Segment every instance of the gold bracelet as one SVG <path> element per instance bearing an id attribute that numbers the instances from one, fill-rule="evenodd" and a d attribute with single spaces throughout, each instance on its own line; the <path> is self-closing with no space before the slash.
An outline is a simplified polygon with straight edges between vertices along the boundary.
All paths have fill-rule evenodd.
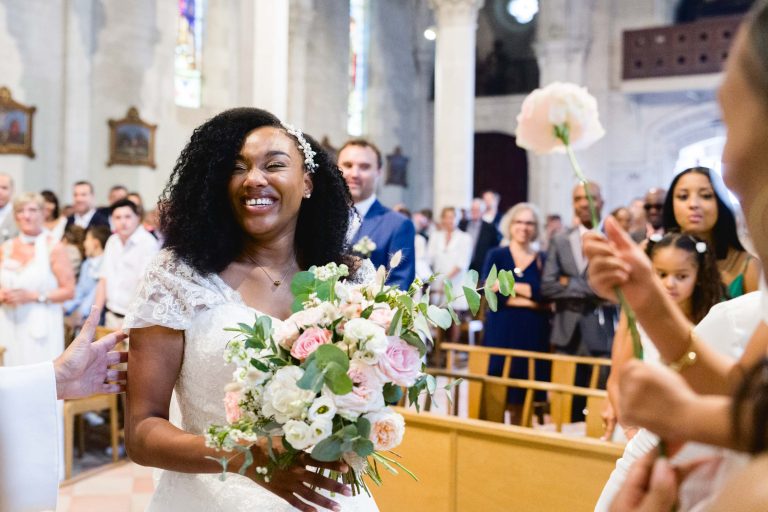
<path id="1" fill-rule="evenodd" d="M 694 348 L 694 343 L 698 338 L 694 331 L 694 327 L 692 326 L 689 331 L 689 343 L 687 348 L 683 355 L 675 361 L 667 363 L 667 366 L 674 371 L 679 373 L 684 369 L 695 364 L 698 358 L 697 353 Z"/>

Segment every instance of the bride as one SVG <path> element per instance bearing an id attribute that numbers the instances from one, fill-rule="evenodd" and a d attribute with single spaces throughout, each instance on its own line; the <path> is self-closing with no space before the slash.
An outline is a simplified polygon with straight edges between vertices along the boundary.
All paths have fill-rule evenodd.
<path id="1" fill-rule="evenodd" d="M 165 248 L 147 270 L 137 298 L 124 324 L 130 331 L 129 386 L 127 396 L 126 445 L 130 457 L 139 464 L 163 469 L 149 511 L 259 511 L 316 510 L 316 506 L 334 510 L 377 511 L 374 501 L 365 494 L 349 498 L 350 488 L 316 473 L 313 467 L 347 471 L 345 464 L 314 462 L 305 454 L 296 467 L 276 473 L 267 484 L 254 470 L 266 461 L 266 447 L 252 447 L 254 462 L 242 476 L 237 473 L 245 458 L 241 454 L 230 461 L 225 482 L 220 480 L 221 467 L 217 459 L 235 455 L 206 448 L 203 435 L 208 424 L 225 422 L 224 387 L 231 380 L 234 367 L 224 364 L 223 351 L 231 335 L 223 328 L 253 322 L 255 314 L 269 314 L 275 323 L 289 316 L 293 299 L 289 281 L 298 270 L 331 262 L 353 264 L 344 253 L 344 240 L 350 217 L 351 198 L 339 170 L 317 143 L 263 110 L 244 108 L 225 111 L 197 128 L 181 154 L 161 200 L 162 230 L 166 238 Z M 169 408 L 174 388 L 181 414 L 178 421 L 169 422 Z"/>

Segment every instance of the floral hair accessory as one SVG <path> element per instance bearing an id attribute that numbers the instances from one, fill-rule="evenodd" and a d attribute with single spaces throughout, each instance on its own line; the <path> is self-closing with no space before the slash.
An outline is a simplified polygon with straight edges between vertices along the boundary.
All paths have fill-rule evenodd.
<path id="1" fill-rule="evenodd" d="M 707 246 L 705 242 L 701 241 L 697 242 L 695 246 L 696 250 L 699 254 L 705 254 L 707 250 Z"/>
<path id="2" fill-rule="evenodd" d="M 282 123 L 282 126 L 288 134 L 292 135 L 297 140 L 299 148 L 300 148 L 304 156 L 304 164 L 308 171 L 308 172 L 313 173 L 317 170 L 318 164 L 313 160 L 316 153 L 304 137 L 302 131 L 287 123 Z"/>

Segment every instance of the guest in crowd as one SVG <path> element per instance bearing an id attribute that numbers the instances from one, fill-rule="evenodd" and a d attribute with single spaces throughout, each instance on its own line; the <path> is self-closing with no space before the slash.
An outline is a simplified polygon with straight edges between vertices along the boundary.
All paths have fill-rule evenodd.
<path id="1" fill-rule="evenodd" d="M 485 260 L 481 276 L 486 279 L 493 264 L 499 270 L 509 270 L 515 273 L 515 297 L 505 297 L 497 293 L 499 310 L 486 312 L 483 341 L 485 346 L 517 349 L 549 353 L 549 308 L 543 303 L 540 290 L 545 255 L 535 250 L 532 245 L 539 235 L 540 218 L 537 208 L 529 203 L 518 203 L 503 216 L 500 223 L 505 246 L 490 250 Z M 507 406 L 512 424 L 520 424 L 525 393 L 523 389 L 511 388 L 508 393 Z M 513 358 L 508 377 L 522 379 L 529 378 L 527 361 L 522 358 Z M 504 357 L 496 356 L 491 358 L 488 371 L 489 375 L 502 376 Z M 548 365 L 537 362 L 535 370 L 537 380 L 548 380 L 549 370 Z M 545 393 L 537 393 L 537 401 L 545 400 Z"/>
<path id="2" fill-rule="evenodd" d="M 85 251 L 84 244 L 86 231 L 82 228 L 74 224 L 67 227 L 61 240 L 75 277 L 77 279 L 79 275 L 82 263 L 85 257 Z"/>
<path id="3" fill-rule="evenodd" d="M 643 198 L 638 197 L 631 201 L 628 207 L 632 218 L 629 232 L 633 239 L 638 237 L 640 241 L 646 238 L 647 217 L 644 207 L 645 203 Z M 663 195 L 662 197 L 662 203 L 663 201 Z"/>
<path id="4" fill-rule="evenodd" d="M 600 295 L 615 299 L 614 286 L 620 287 L 661 356 L 675 371 L 631 361 L 621 371 L 621 415 L 634 424 L 648 428 L 667 440 L 696 441 L 758 452 L 766 447 L 766 401 L 765 362 L 768 332 L 766 311 L 759 307 L 758 315 L 762 320 L 736 364 L 712 352 L 664 293 L 659 282 L 652 278 L 649 264 L 640 251 L 609 222 L 606 226 L 607 240 L 595 233 L 585 236 L 585 251 L 590 259 L 589 282 Z M 765 199 L 768 194 L 768 147 L 765 142 L 768 132 L 765 121 L 768 114 L 768 58 L 764 36 L 768 33 L 768 2 L 760 1 L 754 5 L 738 33 L 731 49 L 719 98 L 727 133 L 723 156 L 726 181 L 743 206 L 756 250 L 763 264 L 768 263 L 768 238 L 765 231 Z M 611 510 L 632 510 L 661 496 L 665 507 L 645 510 L 671 510 L 676 500 L 679 483 L 669 462 L 649 456 L 634 467 L 624 486 L 615 498 Z M 768 498 L 759 484 L 768 474 L 764 450 L 761 456 L 729 480 L 709 478 L 709 482 L 726 483 L 710 510 L 768 510 Z M 737 402 L 725 395 L 740 387 L 748 392 L 736 396 L 755 398 Z M 716 493 L 719 487 L 704 489 Z M 753 297 L 749 294 L 735 301 Z"/>
<path id="5" fill-rule="evenodd" d="M 557 353 L 582 356 L 609 357 L 614 333 L 615 307 L 606 303 L 592 291 L 586 280 L 587 261 L 582 252 L 582 236 L 593 227 L 585 186 L 577 183 L 572 193 L 574 214 L 579 222 L 578 226 L 554 237 L 549 248 L 541 285 L 541 294 L 544 299 L 556 303 L 550 342 Z M 584 417 L 582 411 L 586 403 L 585 397 L 573 397 L 572 421 L 581 421 Z M 578 365 L 574 384 L 587 387 L 590 375 L 590 366 Z M 599 216 L 603 205 L 600 186 L 591 181 L 588 185 Z"/>
<path id="6" fill-rule="evenodd" d="M 364 237 L 368 237 L 376 246 L 368 256 L 375 267 L 387 266 L 392 255 L 401 250 L 403 257 L 400 264 L 389 272 L 388 284 L 397 285 L 404 290 L 408 289 L 415 276 L 414 226 L 407 218 L 387 208 L 378 201 L 376 194 L 377 185 L 382 175 L 382 159 L 380 150 L 370 141 L 363 139 L 352 139 L 344 143 L 339 152 L 338 163 L 351 194 L 358 214 L 362 222 L 352 241 L 353 245 Z"/>
<path id="7" fill-rule="evenodd" d="M 758 260 L 745 251 L 738 238 L 735 216 L 728 204 L 727 192 L 718 175 L 706 167 L 694 167 L 683 171 L 673 179 L 665 201 L 663 215 L 665 231 L 680 231 L 693 234 L 713 244 L 717 258 L 722 281 L 726 288 L 726 297 L 731 298 L 756 290 L 761 268 Z"/>
<path id="8" fill-rule="evenodd" d="M 428 251 L 431 267 L 438 277 L 431 289 L 433 293 L 433 303 L 443 303 L 444 297 L 444 281 L 448 280 L 456 291 L 456 295 L 463 295 L 460 291 L 463 284 L 465 275 L 469 267 L 472 250 L 472 244 L 471 237 L 457 228 L 457 220 L 456 209 L 452 207 L 446 207 L 441 210 L 439 230 L 430 237 L 428 244 Z M 462 297 L 451 303 L 458 313 L 466 312 L 468 308 L 467 300 Z M 452 341 L 458 341 L 458 333 L 457 326 L 453 326 L 448 338 Z"/>
<path id="9" fill-rule="evenodd" d="M 424 236 L 417 232 L 414 241 L 415 263 L 415 275 L 422 283 L 426 283 L 429 278 L 432 274 L 427 247 L 427 240 Z M 413 222 L 412 214 L 409 209 L 403 204 L 398 204 L 393 209 Z"/>
<path id="10" fill-rule="evenodd" d="M 102 310 L 106 305 L 105 326 L 119 330 L 147 266 L 159 250 L 157 240 L 142 227 L 136 204 L 128 199 L 122 199 L 110 206 L 111 218 L 116 233 L 109 238 L 105 247 L 94 305 Z"/>
<path id="11" fill-rule="evenodd" d="M 0 248 L 0 330 L 3 334 L 3 343 L 6 347 L 5 363 L 10 366 L 48 361 L 58 356 L 64 348 L 62 303 L 73 297 L 75 282 L 71 266 L 61 244 L 44 229 L 44 199 L 38 194 L 26 193 L 17 197 L 14 202 L 14 214 L 19 230 L 19 236 L 5 242 Z"/>
<path id="12" fill-rule="evenodd" d="M 469 234 L 472 239 L 472 257 L 469 268 L 480 273 L 483 268 L 486 256 L 489 250 L 498 246 L 501 239 L 501 235 L 494 225 L 484 220 L 483 216 L 485 209 L 485 204 L 483 200 L 479 198 L 474 198 L 470 209 L 469 220 L 459 223 L 459 229 Z"/>
<path id="13" fill-rule="evenodd" d="M 668 234 L 658 241 L 649 240 L 646 250 L 654 271 L 661 281 L 665 291 L 682 311 L 688 320 L 694 324 L 699 323 L 709 312 L 711 308 L 722 300 L 723 291 L 713 249 L 703 241 L 691 235 L 674 232 Z M 618 369 L 633 358 L 632 342 L 626 316 L 622 311 L 614 340 L 612 350 L 612 365 L 617 371 L 611 373 L 608 382 L 608 391 L 609 399 L 614 411 L 618 410 L 617 406 L 620 399 L 618 392 Z M 639 327 L 643 352 L 643 360 L 655 364 L 660 364 L 659 353 L 644 331 Z M 613 417 L 608 428 L 612 430 L 615 423 Z"/>
<path id="14" fill-rule="evenodd" d="M 74 212 L 67 220 L 67 227 L 73 224 L 85 229 L 98 225 L 102 225 L 109 226 L 109 219 L 107 214 L 97 209 L 95 203 L 94 189 L 91 183 L 86 181 L 78 181 L 73 188 L 73 206 Z"/>
<path id="15" fill-rule="evenodd" d="M 664 207 L 664 202 L 667 194 L 665 189 L 654 187 L 649 189 L 642 200 L 643 218 L 643 224 L 639 227 L 629 232 L 634 241 L 639 243 L 654 236 L 658 237 L 664 234 L 664 219 L 663 215 Z"/>
<path id="16" fill-rule="evenodd" d="M 108 196 L 108 205 L 111 205 L 119 200 L 124 199 L 129 195 L 128 189 L 124 185 L 116 184 L 109 189 Z M 109 206 L 104 209 L 108 211 Z"/>
<path id="17" fill-rule="evenodd" d="M 18 235 L 18 228 L 15 220 L 13 204 L 14 182 L 11 176 L 5 173 L 0 173 L 0 243 L 4 242 L 9 239 Z"/>
<path id="18" fill-rule="evenodd" d="M 432 209 L 426 208 L 414 213 L 412 221 L 413 221 L 416 231 L 427 240 L 428 240 L 434 230 L 434 227 L 432 221 L 433 215 Z"/>
<path id="19" fill-rule="evenodd" d="M 540 247 L 542 251 L 547 251 L 552 239 L 557 235 L 564 232 L 564 228 L 561 216 L 558 214 L 549 214 L 546 218 L 544 229 L 544 233 L 543 240 L 540 241 Z"/>
<path id="20" fill-rule="evenodd" d="M 610 215 L 616 219 L 618 223 L 625 231 L 630 232 L 631 227 L 632 223 L 632 215 L 629 208 L 624 207 L 620 207 L 613 210 Z"/>
<path id="21" fill-rule="evenodd" d="M 97 286 L 99 279 L 105 246 L 111 235 L 110 229 L 105 226 L 96 226 L 86 232 L 84 243 L 85 259 L 81 267 L 76 286 L 74 298 L 64 303 L 65 321 L 70 328 L 79 328 L 88 316 L 95 300 Z"/>
<path id="22" fill-rule="evenodd" d="M 60 214 L 59 201 L 55 193 L 49 190 L 44 190 L 40 193 L 44 199 L 44 210 L 45 219 L 44 223 L 46 228 L 56 240 L 62 239 L 67 222 L 67 218 Z"/>
<path id="23" fill-rule="evenodd" d="M 493 190 L 486 190 L 482 195 L 482 200 L 484 201 L 486 208 L 482 219 L 492 224 L 498 229 L 502 214 L 499 208 L 501 197 L 499 193 Z"/>

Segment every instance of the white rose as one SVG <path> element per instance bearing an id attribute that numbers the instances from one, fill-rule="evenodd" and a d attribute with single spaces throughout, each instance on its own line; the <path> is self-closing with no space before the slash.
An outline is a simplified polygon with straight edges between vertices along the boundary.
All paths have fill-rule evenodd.
<path id="1" fill-rule="evenodd" d="M 386 332 L 382 327 L 364 318 L 354 318 L 345 323 L 344 329 L 344 341 L 350 346 L 354 346 L 355 343 L 366 349 L 380 354 L 386 349 L 387 345 Z"/>
<path id="2" fill-rule="evenodd" d="M 283 424 L 292 419 L 302 419 L 306 414 L 307 409 L 316 395 L 313 391 L 299 388 L 297 382 L 303 375 L 304 371 L 300 367 L 294 366 L 287 366 L 277 370 L 271 381 L 268 382 L 264 390 L 262 412 L 267 417 L 273 417 L 279 423 Z"/>
<path id="3" fill-rule="evenodd" d="M 380 410 L 363 415 L 371 424 L 371 430 L 369 438 L 373 443 L 375 450 L 380 451 L 392 450 L 400 444 L 404 435 L 405 425 L 404 419 L 400 414 L 396 413 L 389 408 L 384 408 Z"/>
<path id="4" fill-rule="evenodd" d="M 288 420 L 283 427 L 285 438 L 290 444 L 294 448 L 298 450 L 303 450 L 314 444 L 313 437 L 313 432 L 309 425 L 302 421 Z"/>
<path id="5" fill-rule="evenodd" d="M 273 331 L 273 338 L 276 343 L 287 350 L 290 350 L 300 333 L 297 325 L 289 319 L 284 322 Z"/>
<path id="6" fill-rule="evenodd" d="M 376 353 L 369 350 L 359 350 L 353 353 L 352 359 L 361 361 L 366 364 L 370 365 L 374 365 L 378 363 L 379 359 L 379 354 Z"/>
<path id="7" fill-rule="evenodd" d="M 321 419 L 314 420 L 310 426 L 311 438 L 311 444 L 314 445 L 330 436 L 333 432 L 333 423 L 331 419 L 327 419 L 321 418 Z"/>
<path id="8" fill-rule="evenodd" d="M 321 396 L 316 398 L 309 409 L 307 415 L 308 420 L 313 422 L 317 420 L 324 419 L 332 420 L 336 413 L 336 406 L 332 399 L 326 396 Z"/>

